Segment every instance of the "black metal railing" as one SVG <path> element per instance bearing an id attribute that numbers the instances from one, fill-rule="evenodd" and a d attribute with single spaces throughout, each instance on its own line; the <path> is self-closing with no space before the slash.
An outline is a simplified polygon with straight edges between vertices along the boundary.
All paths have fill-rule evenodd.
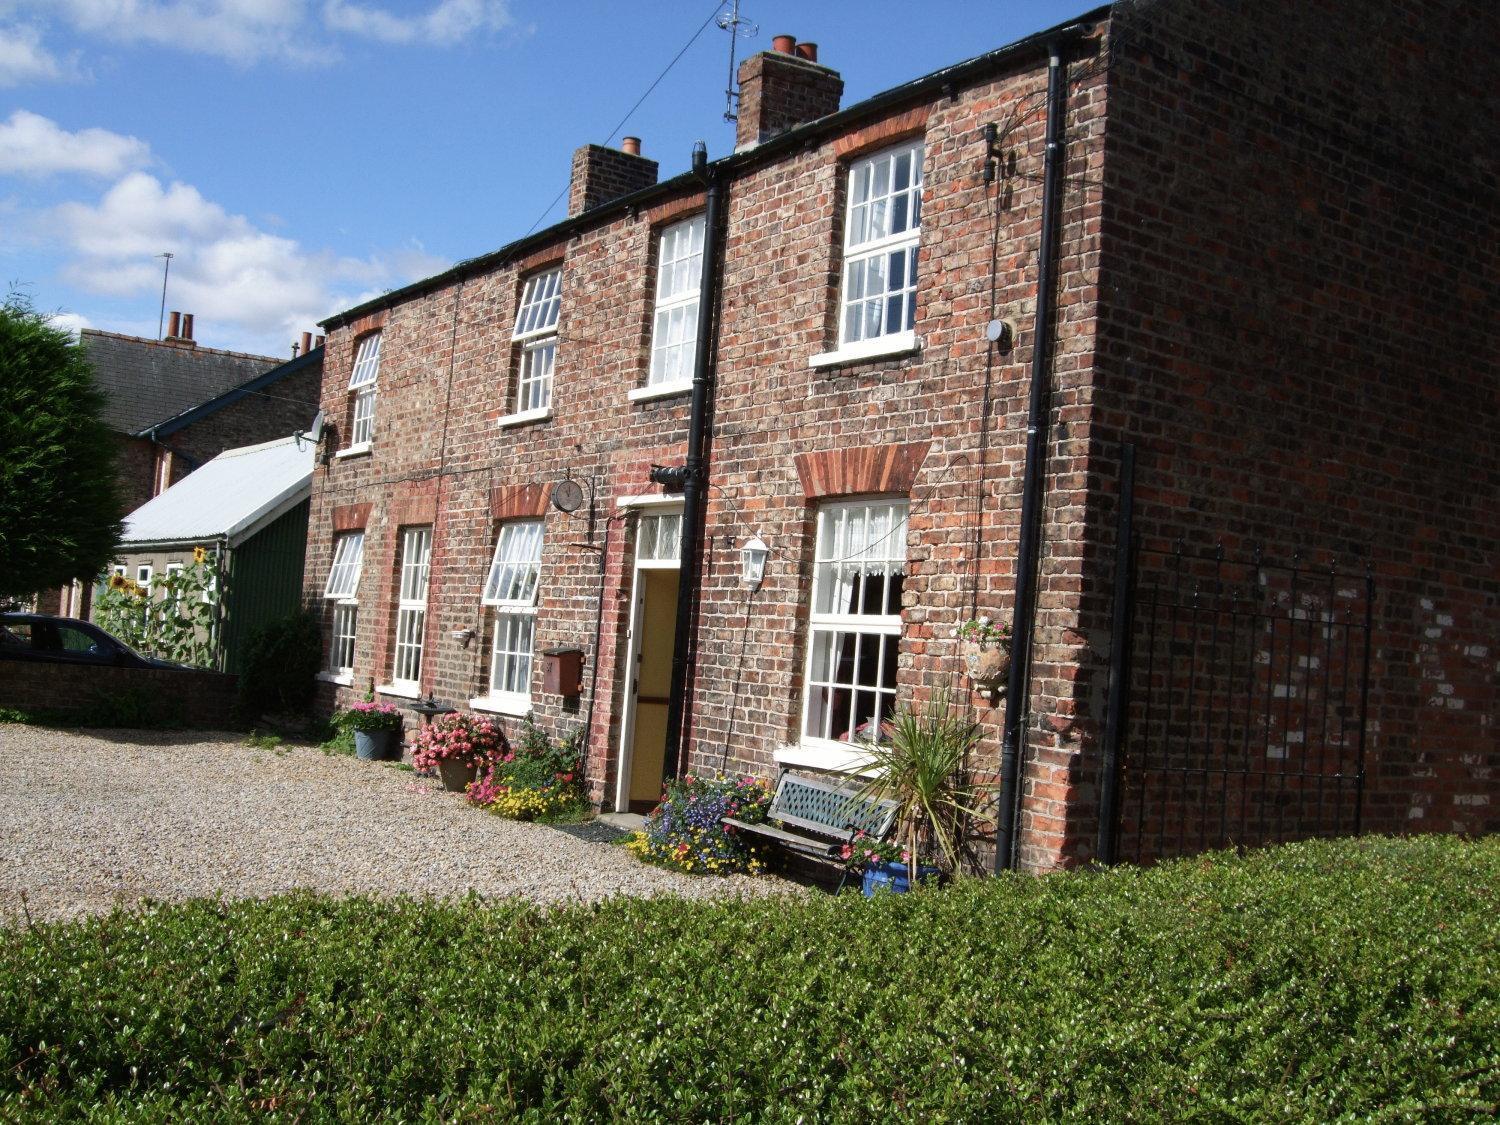
<path id="1" fill-rule="evenodd" d="M 1298 554 L 1286 565 L 1272 565 L 1255 549 L 1245 561 L 1230 560 L 1221 546 L 1211 552 L 1147 548 L 1134 541 L 1127 513 L 1121 530 L 1130 548 L 1129 565 L 1120 567 L 1116 627 L 1129 641 L 1117 647 L 1111 685 L 1100 859 L 1145 862 L 1227 846 L 1255 846 L 1309 837 L 1360 832 L 1374 583 L 1372 575 L 1304 565 Z"/>

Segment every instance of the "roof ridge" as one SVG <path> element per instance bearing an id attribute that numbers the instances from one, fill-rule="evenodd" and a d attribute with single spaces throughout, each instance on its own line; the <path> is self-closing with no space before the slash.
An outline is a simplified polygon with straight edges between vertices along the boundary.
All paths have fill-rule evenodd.
<path id="1" fill-rule="evenodd" d="M 101 336 L 159 347 L 177 353 L 187 355 L 202 355 L 206 354 L 248 359 L 261 360 L 273 365 L 279 365 L 287 361 L 277 357 L 219 348 L 203 345 L 194 341 L 192 347 L 184 347 L 174 343 L 100 329 L 88 328 L 80 330 L 80 339 L 85 335 Z"/>

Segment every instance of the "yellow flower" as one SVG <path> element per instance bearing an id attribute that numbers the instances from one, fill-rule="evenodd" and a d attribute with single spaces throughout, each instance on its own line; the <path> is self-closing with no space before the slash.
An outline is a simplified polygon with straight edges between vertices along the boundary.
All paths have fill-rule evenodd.
<path id="1" fill-rule="evenodd" d="M 205 548 L 201 547 L 195 547 L 193 553 L 193 560 L 195 564 L 202 564 L 207 560 L 208 554 Z"/>
<path id="2" fill-rule="evenodd" d="M 127 580 L 123 575 L 117 574 L 112 574 L 109 580 L 109 588 L 115 590 L 120 590 L 126 587 Z"/>

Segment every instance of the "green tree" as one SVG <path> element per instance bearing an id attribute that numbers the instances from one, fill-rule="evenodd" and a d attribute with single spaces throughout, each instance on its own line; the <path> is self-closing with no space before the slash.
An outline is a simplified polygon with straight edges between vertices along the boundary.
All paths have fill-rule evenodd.
<path id="1" fill-rule="evenodd" d="M 13 293 L 0 304 L 0 484 L 0 601 L 63 585 L 76 579 L 91 581 L 104 570 L 114 554 L 122 532 L 122 503 L 116 482 L 115 439 L 99 417 L 104 403 L 81 345 L 33 309 L 25 297 Z"/>

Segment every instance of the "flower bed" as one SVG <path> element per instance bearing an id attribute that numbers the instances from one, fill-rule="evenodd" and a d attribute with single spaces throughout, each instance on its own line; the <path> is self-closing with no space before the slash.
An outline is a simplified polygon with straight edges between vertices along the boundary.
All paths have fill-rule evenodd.
<path id="1" fill-rule="evenodd" d="M 720 823 L 722 817 L 731 816 L 753 823 L 764 823 L 773 793 L 763 782 L 750 778 L 712 780 L 689 775 L 668 784 L 661 803 L 647 818 L 646 829 L 626 844 L 631 852 L 644 860 L 689 872 L 706 874 L 759 873 L 765 868 L 755 845 L 733 829 Z"/>
<path id="2" fill-rule="evenodd" d="M 468 801 L 498 815 L 519 820 L 544 820 L 570 819 L 588 813 L 588 804 L 583 788 L 581 731 L 561 739 L 554 739 L 529 719 L 516 747 L 499 755 L 467 790 Z"/>

